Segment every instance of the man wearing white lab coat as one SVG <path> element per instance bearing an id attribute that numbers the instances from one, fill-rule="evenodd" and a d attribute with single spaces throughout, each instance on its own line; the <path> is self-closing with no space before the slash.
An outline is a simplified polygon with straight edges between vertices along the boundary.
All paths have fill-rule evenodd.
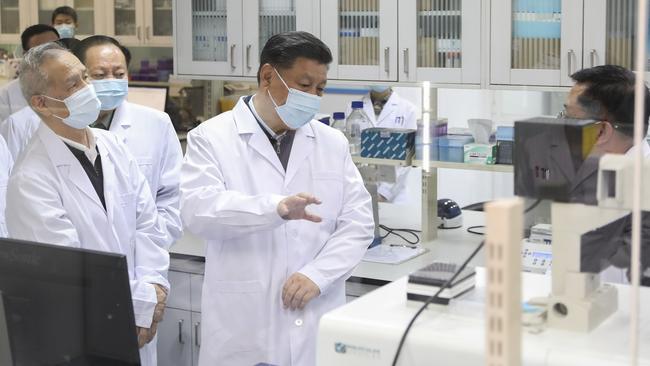
<path id="1" fill-rule="evenodd" d="M 241 98 L 234 109 L 205 122 L 189 133 L 187 149 L 181 175 L 181 212 L 186 228 L 207 241 L 206 270 L 203 290 L 200 365 L 254 365 L 261 362 L 285 366 L 307 366 L 315 364 L 317 326 L 320 316 L 345 303 L 345 281 L 364 254 L 373 237 L 373 222 L 370 197 L 350 156 L 347 141 L 341 133 L 314 120 L 326 81 L 327 65 L 332 61 L 329 49 L 319 40 L 306 32 L 290 32 L 271 37 L 263 49 L 258 73 L 259 87 L 255 96 Z"/>
<path id="2" fill-rule="evenodd" d="M 98 116 L 100 104 L 91 85 L 86 82 L 85 68 L 75 56 L 54 43 L 49 43 L 34 48 L 27 53 L 21 64 L 21 87 L 26 98 L 42 119 L 42 124 L 16 163 L 10 177 L 7 192 L 7 223 L 9 235 L 13 238 L 126 254 L 141 357 L 142 365 L 156 365 L 156 348 L 155 333 L 164 309 L 164 303 L 169 286 L 166 276 L 169 265 L 169 256 L 160 243 L 165 240 L 164 230 L 159 226 L 156 209 L 145 178 L 139 170 L 137 163 L 117 137 L 109 133 L 87 127 Z"/>
<path id="3" fill-rule="evenodd" d="M 18 79 L 14 79 L 0 89 L 0 123 L 8 117 L 24 107 L 29 106 L 23 95 L 19 84 Z M 21 42 L 23 50 L 26 53 L 29 49 L 38 45 L 57 40 L 59 39 L 59 35 L 55 28 L 51 26 L 43 24 L 38 24 L 26 28 L 21 35 Z"/>
<path id="4" fill-rule="evenodd" d="M 6 195 L 8 179 L 13 165 L 13 160 L 4 140 L 0 136 L 0 237 L 7 237 L 8 235 L 5 218 Z"/>
<path id="5" fill-rule="evenodd" d="M 361 130 L 372 127 L 396 129 L 417 129 L 417 121 L 416 108 L 414 104 L 398 95 L 393 89 L 387 86 L 383 86 L 375 85 L 370 87 L 370 92 L 363 99 L 363 110 L 370 120 L 370 124 L 366 126 L 361 126 Z M 404 167 L 396 167 L 396 177 L 395 182 L 380 182 L 377 189 L 380 200 L 395 203 L 404 203 L 408 201 L 408 191 L 406 186 L 409 172 L 412 168 Z M 347 116 L 352 112 L 348 106 Z"/>
<path id="6" fill-rule="evenodd" d="M 179 140 L 169 116 L 165 113 L 148 107 L 130 103 L 125 100 L 128 90 L 128 62 L 122 47 L 117 40 L 107 36 L 96 35 L 83 39 L 74 49 L 74 53 L 87 68 L 88 75 L 102 104 L 100 115 L 92 127 L 106 129 L 118 136 L 135 158 L 142 172 L 146 177 L 158 209 L 159 217 L 168 234 L 163 247 L 167 249 L 182 236 L 182 225 L 180 217 L 179 204 L 180 195 L 179 191 L 180 171 L 182 160 L 182 152 Z"/>
<path id="7" fill-rule="evenodd" d="M 27 106 L 12 114 L 10 116 L 0 123 L 0 136 L 2 136 L 6 143 L 9 151 L 14 161 L 18 159 L 18 157 L 40 125 L 41 118 L 35 113 L 31 107 Z"/>

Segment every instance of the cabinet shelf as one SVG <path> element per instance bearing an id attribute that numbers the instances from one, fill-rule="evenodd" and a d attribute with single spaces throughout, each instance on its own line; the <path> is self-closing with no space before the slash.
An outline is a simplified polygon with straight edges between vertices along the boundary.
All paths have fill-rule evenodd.
<path id="1" fill-rule="evenodd" d="M 223 10 L 224 11 L 196 11 L 192 12 L 192 16 L 194 17 L 199 16 L 218 17 L 227 17 L 227 11 Z"/>
<path id="2" fill-rule="evenodd" d="M 352 156 L 352 160 L 354 163 L 361 164 L 375 165 L 396 166 L 407 167 L 412 166 L 411 160 L 400 160 L 386 159 L 368 158 L 357 156 Z"/>
<path id="3" fill-rule="evenodd" d="M 438 17 L 451 16 L 462 16 L 462 11 L 458 10 L 447 11 L 441 10 L 437 10 L 439 11 L 419 11 L 418 14 L 420 16 L 434 16 Z"/>
<path id="4" fill-rule="evenodd" d="M 513 165 L 499 164 L 492 165 L 463 163 L 440 161 L 430 161 L 429 166 L 431 168 L 453 169 L 458 170 L 466 170 L 481 171 L 496 172 L 511 173 L 515 171 Z M 423 167 L 422 161 L 418 160 L 413 160 L 413 166 Z"/>
<path id="5" fill-rule="evenodd" d="M 353 17 L 379 17 L 379 11 L 344 11 L 339 13 L 340 16 Z"/>

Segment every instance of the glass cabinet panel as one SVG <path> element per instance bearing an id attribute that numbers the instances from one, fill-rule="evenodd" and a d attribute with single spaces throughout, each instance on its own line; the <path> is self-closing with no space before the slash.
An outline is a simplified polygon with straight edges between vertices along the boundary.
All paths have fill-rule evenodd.
<path id="1" fill-rule="evenodd" d="M 60 0 L 38 0 L 38 18 L 40 24 L 51 24 L 51 17 L 53 12 L 57 7 L 61 6 L 66 5 L 64 1 Z"/>
<path id="2" fill-rule="evenodd" d="M 192 38 L 193 42 L 192 49 L 192 56 L 194 61 L 215 61 L 224 62 L 228 60 L 228 28 L 227 0 L 215 0 L 211 1 L 197 0 L 192 0 L 191 16 L 192 18 Z"/>
<path id="3" fill-rule="evenodd" d="M 115 0 L 114 5 L 114 28 L 116 36 L 135 36 L 136 34 L 137 19 L 136 4 L 135 0 Z"/>
<path id="4" fill-rule="evenodd" d="M 607 0 L 606 17 L 606 38 L 605 63 L 617 65 L 632 69 L 635 67 L 635 43 L 637 42 L 636 31 L 636 12 L 638 4 L 637 0 Z M 650 62 L 646 62 L 646 71 L 650 71 Z M 645 60 L 650 60 L 650 49 L 647 49 L 648 55 Z"/>
<path id="5" fill-rule="evenodd" d="M 417 67 L 428 68 L 462 68 L 462 0 L 418 0 L 417 5 Z"/>
<path id="6" fill-rule="evenodd" d="M 19 0 L 2 0 L 0 3 L 0 33 L 7 34 L 18 34 L 21 32 L 20 25 Z"/>
<path id="7" fill-rule="evenodd" d="M 378 0 L 339 0 L 339 23 L 340 27 L 339 32 L 339 65 L 364 65 L 375 66 L 380 64 L 380 52 L 379 48 L 380 34 L 380 28 L 379 20 L 380 16 Z"/>
<path id="8" fill-rule="evenodd" d="M 556 70 L 561 68 L 561 46 L 562 0 L 513 0 L 512 7 L 512 42 L 511 61 L 512 69 L 549 69 Z"/>
<path id="9" fill-rule="evenodd" d="M 91 35 L 95 34 L 95 26 L 94 22 L 95 18 L 95 0 L 74 0 L 74 7 L 77 13 L 78 17 L 78 28 L 76 31 L 77 34 Z"/>
<path id="10" fill-rule="evenodd" d="M 263 47 L 271 36 L 281 33 L 296 30 L 296 15 L 295 0 L 260 0 L 259 7 L 259 50 L 260 54 Z"/>
<path id="11" fill-rule="evenodd" d="M 153 33 L 153 36 L 172 36 L 173 30 L 172 19 L 172 0 L 153 0 L 153 25 L 152 29 Z"/>

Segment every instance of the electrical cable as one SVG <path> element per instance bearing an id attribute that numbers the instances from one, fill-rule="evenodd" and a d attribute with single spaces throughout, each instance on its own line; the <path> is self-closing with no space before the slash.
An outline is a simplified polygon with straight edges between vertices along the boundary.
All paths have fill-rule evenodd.
<path id="1" fill-rule="evenodd" d="M 411 229 L 395 228 L 391 228 L 380 224 L 378 227 L 387 232 L 385 235 L 381 236 L 380 235 L 381 239 L 384 239 L 390 235 L 393 235 L 398 237 L 405 241 L 409 244 L 414 245 L 420 243 L 420 237 L 416 234 L 422 232 L 419 230 Z M 412 235 L 413 238 L 415 238 L 414 240 L 410 240 L 405 237 L 399 233 L 404 233 Z"/>
<path id="2" fill-rule="evenodd" d="M 424 310 L 449 286 L 466 267 L 468 264 L 484 246 L 485 241 L 481 241 L 481 242 L 463 263 L 450 279 L 443 284 L 440 288 L 433 296 L 429 297 L 412 318 L 405 330 L 401 338 L 393 361 L 392 366 L 396 366 L 402 349 L 408 334 L 414 323 Z M 524 211 L 524 215 L 534 209 L 542 200 L 538 199 Z M 478 228 L 476 227 L 471 227 L 467 230 L 474 228 Z"/>
<path id="3" fill-rule="evenodd" d="M 485 235 L 485 233 L 483 232 L 479 232 L 474 230 L 474 229 L 485 228 L 485 226 L 483 225 L 478 225 L 476 226 L 472 226 L 467 228 L 467 232 L 472 233 L 470 234 L 481 235 Z"/>

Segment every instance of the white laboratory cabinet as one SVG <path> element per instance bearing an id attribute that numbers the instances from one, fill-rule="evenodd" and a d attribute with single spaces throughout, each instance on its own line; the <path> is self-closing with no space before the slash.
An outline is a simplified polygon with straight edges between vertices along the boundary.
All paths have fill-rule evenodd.
<path id="1" fill-rule="evenodd" d="M 106 30 L 104 7 L 105 0 L 30 0 L 30 24 L 51 24 L 51 17 L 54 10 L 58 7 L 66 5 L 74 8 L 77 13 L 78 19 L 78 27 L 75 38 L 84 38 L 96 34 L 105 34 Z"/>
<path id="2" fill-rule="evenodd" d="M 330 79 L 414 82 L 427 80 L 434 83 L 469 84 L 479 84 L 481 64 L 481 17 L 482 1 L 478 0 L 338 0 L 334 1 L 321 1 L 321 18 L 322 39 L 331 48 L 334 60 L 331 66 L 329 75 Z"/>
<path id="3" fill-rule="evenodd" d="M 15 43 L 17 39 L 19 39 L 21 33 L 30 23 L 30 0 L 2 0 L 0 3 L 0 42 L 7 43 Z"/>
<path id="4" fill-rule="evenodd" d="M 636 37 L 636 26 L 635 21 L 637 0 L 492 0 L 491 9 L 491 84 L 543 86 L 569 86 L 574 85 L 569 75 L 581 69 L 604 64 L 615 64 L 630 68 L 634 68 L 634 44 Z"/>
<path id="5" fill-rule="evenodd" d="M 123 44 L 129 46 L 162 46 L 171 47 L 173 44 L 173 29 L 172 0 L 102 0 L 106 7 L 107 34 L 114 36 Z"/>
<path id="6" fill-rule="evenodd" d="M 259 64 L 259 55 L 263 46 L 272 35 L 288 31 L 299 30 L 307 31 L 318 36 L 319 30 L 317 14 L 318 8 L 318 0 L 190 0 L 186 1 L 176 0 L 174 4 L 174 28 L 176 33 L 174 54 L 175 60 L 176 74 L 195 77 L 256 77 Z"/>
<path id="7" fill-rule="evenodd" d="M 192 273 L 174 270 L 169 271 L 169 281 L 172 287 L 168 300 L 163 320 L 159 325 L 158 332 L 158 342 L 157 349 L 159 366 L 184 366 L 197 365 L 201 340 L 201 291 L 204 275 L 196 274 L 202 270 Z"/>

